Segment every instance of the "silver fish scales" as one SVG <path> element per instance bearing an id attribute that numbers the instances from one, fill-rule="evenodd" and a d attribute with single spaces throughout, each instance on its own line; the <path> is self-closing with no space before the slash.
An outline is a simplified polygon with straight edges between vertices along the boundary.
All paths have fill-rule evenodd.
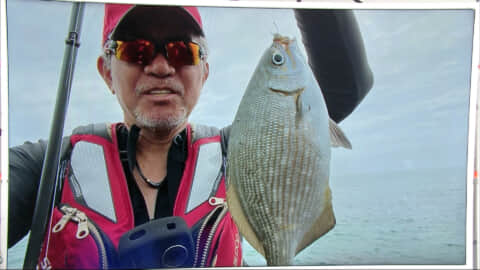
<path id="1" fill-rule="evenodd" d="M 296 254 L 331 229 L 336 224 L 331 202 L 331 192 L 329 186 L 329 169 L 331 146 L 352 147 L 337 125 L 328 118 L 328 112 L 321 92 L 295 40 L 276 34 L 272 44 L 263 55 L 251 79 L 240 104 L 230 131 L 227 171 L 227 200 L 231 214 L 241 233 L 255 249 L 265 256 L 268 265 L 291 265 Z"/>

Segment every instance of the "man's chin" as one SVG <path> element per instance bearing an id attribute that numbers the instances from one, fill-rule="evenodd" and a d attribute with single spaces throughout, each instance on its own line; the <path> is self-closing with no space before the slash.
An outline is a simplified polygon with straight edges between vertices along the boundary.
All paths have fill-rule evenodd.
<path id="1" fill-rule="evenodd" d="M 136 120 L 136 125 L 140 127 L 141 128 L 148 129 L 156 131 L 168 131 L 177 129 L 181 126 L 183 126 L 186 121 L 186 117 L 170 117 L 164 118 L 166 117 L 158 118 L 148 117 L 137 115 Z"/>

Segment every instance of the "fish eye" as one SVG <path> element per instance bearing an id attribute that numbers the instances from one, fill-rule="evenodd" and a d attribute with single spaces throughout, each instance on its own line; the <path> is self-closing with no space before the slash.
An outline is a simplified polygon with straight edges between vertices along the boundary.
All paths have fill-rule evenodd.
<path id="1" fill-rule="evenodd" d="M 278 52 L 275 52 L 272 56 L 272 63 L 275 65 L 282 65 L 285 61 L 285 60 L 282 54 Z"/>

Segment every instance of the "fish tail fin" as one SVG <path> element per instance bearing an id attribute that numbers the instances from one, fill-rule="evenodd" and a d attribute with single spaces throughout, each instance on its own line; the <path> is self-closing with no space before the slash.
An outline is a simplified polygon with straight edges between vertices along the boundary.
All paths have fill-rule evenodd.
<path id="1" fill-rule="evenodd" d="M 348 149 L 352 149 L 352 146 L 350 142 L 344 133 L 338 125 L 331 119 L 329 119 L 330 140 L 333 147 L 343 147 Z"/>

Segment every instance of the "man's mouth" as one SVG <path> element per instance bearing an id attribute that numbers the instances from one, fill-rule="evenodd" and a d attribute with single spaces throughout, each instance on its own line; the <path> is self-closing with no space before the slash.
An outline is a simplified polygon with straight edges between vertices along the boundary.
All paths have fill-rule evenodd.
<path id="1" fill-rule="evenodd" d="M 149 90 L 142 92 L 142 95 L 148 95 L 159 96 L 163 96 L 172 94 L 176 94 L 178 93 L 174 91 L 169 89 L 151 89 L 153 90 Z"/>
<path id="2" fill-rule="evenodd" d="M 170 90 L 150 90 L 152 91 L 148 91 L 144 94 L 153 95 L 162 95 L 172 94 L 176 93 Z"/>

